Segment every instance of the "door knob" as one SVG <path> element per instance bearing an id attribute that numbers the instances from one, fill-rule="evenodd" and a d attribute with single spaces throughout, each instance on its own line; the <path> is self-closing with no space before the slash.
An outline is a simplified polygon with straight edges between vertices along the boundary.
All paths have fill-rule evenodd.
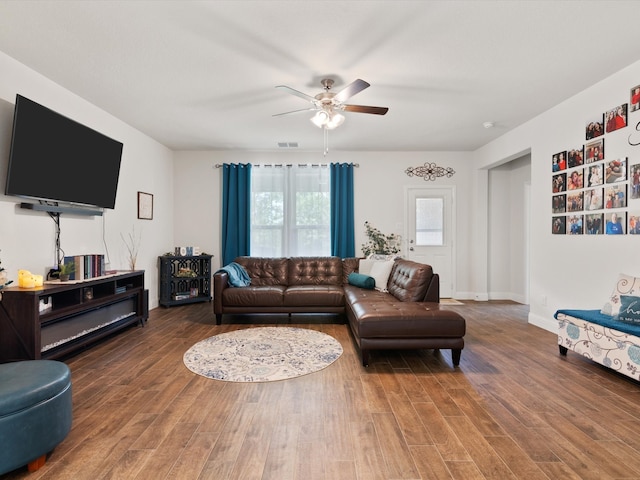
<path id="1" fill-rule="evenodd" d="M 412 247 L 409 248 L 410 251 L 414 251 L 414 248 Z"/>

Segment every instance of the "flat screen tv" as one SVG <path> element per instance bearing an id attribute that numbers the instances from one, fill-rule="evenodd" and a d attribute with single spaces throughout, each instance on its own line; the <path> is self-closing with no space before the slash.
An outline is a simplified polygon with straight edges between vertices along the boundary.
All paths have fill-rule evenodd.
<path id="1" fill-rule="evenodd" d="M 14 196 L 79 205 L 113 209 L 115 204 L 123 144 L 25 97 L 17 94 L 14 115 L 14 119 L 5 193 Z"/>

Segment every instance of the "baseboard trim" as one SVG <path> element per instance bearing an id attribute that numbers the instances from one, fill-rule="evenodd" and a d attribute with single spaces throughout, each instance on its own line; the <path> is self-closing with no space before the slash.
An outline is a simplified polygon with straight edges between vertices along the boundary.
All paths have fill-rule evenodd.
<path id="1" fill-rule="evenodd" d="M 528 323 L 553 333 L 557 333 L 558 329 L 558 324 L 556 319 L 544 317 L 530 313 L 529 314 L 528 319 Z"/>

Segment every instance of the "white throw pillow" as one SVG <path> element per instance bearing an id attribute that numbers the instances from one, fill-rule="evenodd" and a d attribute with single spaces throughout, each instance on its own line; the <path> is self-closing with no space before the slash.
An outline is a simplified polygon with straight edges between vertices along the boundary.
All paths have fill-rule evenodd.
<path id="1" fill-rule="evenodd" d="M 620 295 L 636 295 L 640 294 L 640 278 L 639 278 L 624 274 L 620 274 L 609 299 L 601 309 L 601 313 L 610 316 L 615 316 L 619 314 L 621 302 Z"/>
<path id="2" fill-rule="evenodd" d="M 368 259 L 360 259 L 359 262 L 358 273 L 365 275 L 369 275 L 373 266 L 374 263 L 376 263 L 376 260 Z"/>
<path id="3" fill-rule="evenodd" d="M 383 292 L 387 292 L 387 284 L 392 268 L 394 264 L 394 260 L 387 261 L 378 261 L 374 262 L 369 273 L 369 276 L 373 277 L 375 281 L 375 289 Z"/>

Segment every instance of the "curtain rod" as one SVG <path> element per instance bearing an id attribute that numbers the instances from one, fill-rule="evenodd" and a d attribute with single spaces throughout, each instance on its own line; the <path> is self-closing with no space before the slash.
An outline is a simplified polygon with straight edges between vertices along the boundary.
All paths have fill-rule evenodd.
<path id="1" fill-rule="evenodd" d="M 314 167 L 326 167 L 330 165 L 328 164 L 251 164 L 252 166 L 257 167 L 285 167 L 283 166 L 290 167 L 296 165 L 305 167 L 309 166 Z M 224 165 L 220 164 L 215 164 L 215 168 L 220 168 Z M 352 165 L 356 168 L 360 167 L 358 166 L 360 165 L 356 163 Z"/>

